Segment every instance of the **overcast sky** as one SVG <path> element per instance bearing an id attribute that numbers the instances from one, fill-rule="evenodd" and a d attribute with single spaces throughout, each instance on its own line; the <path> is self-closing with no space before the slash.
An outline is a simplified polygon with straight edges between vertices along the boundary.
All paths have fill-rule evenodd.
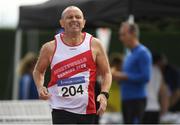
<path id="1" fill-rule="evenodd" d="M 49 0 L 0 0 L 0 28 L 16 28 L 16 27 L 18 23 L 19 9 L 18 9 L 20 5 L 28 5 L 39 4 L 47 1 Z"/>

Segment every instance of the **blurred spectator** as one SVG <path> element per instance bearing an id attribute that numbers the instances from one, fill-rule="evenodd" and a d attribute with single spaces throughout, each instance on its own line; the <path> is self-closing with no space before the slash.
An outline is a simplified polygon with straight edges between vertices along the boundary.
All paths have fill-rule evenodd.
<path id="1" fill-rule="evenodd" d="M 120 81 L 121 87 L 122 102 L 123 122 L 127 124 L 138 124 L 142 122 L 142 119 L 146 104 L 146 98 L 147 94 L 146 90 L 146 86 L 150 78 L 152 63 L 151 54 L 149 50 L 143 45 L 139 42 L 139 29 L 137 24 L 133 23 L 134 24 L 129 24 L 128 22 L 124 22 L 121 26 L 119 32 L 119 36 L 122 42 L 126 47 L 130 49 L 130 50 L 126 55 L 123 62 L 122 68 L 122 72 L 120 72 L 112 71 L 113 78 L 119 79 Z"/>
<path id="2" fill-rule="evenodd" d="M 111 71 L 115 71 L 113 70 L 117 71 L 121 71 L 122 69 L 123 56 L 121 54 L 117 53 L 114 53 L 110 55 L 110 57 L 109 61 L 110 59 Z"/>
<path id="3" fill-rule="evenodd" d="M 168 62 L 168 60 L 166 56 L 162 54 L 161 57 L 161 61 L 160 63 L 163 74 L 163 76 L 165 80 L 165 82 L 166 82 L 170 92 L 170 104 L 169 111 L 174 112 L 180 111 L 180 72 L 178 68 Z"/>
<path id="4" fill-rule="evenodd" d="M 20 62 L 19 69 L 20 78 L 19 83 L 19 98 L 20 100 L 27 99 L 38 99 L 38 94 L 33 78 L 32 73 L 37 60 L 37 56 L 33 53 L 29 52 L 29 54 L 28 52 Z"/>
<path id="5" fill-rule="evenodd" d="M 147 85 L 147 90 L 148 94 L 147 99 L 147 104 L 145 112 L 143 119 L 143 123 L 150 124 L 159 124 L 160 122 L 160 116 L 165 114 L 168 110 L 169 99 L 168 96 L 168 92 L 166 84 L 165 85 L 161 70 L 159 65 L 160 59 L 160 55 L 158 53 L 154 53 L 153 56 L 153 62 L 152 73 L 151 78 L 148 84 Z"/>
<path id="6" fill-rule="evenodd" d="M 119 90 L 119 80 L 115 78 L 113 78 L 113 80 L 110 92 L 110 97 L 108 103 L 108 111 L 113 112 L 121 112 L 121 92 Z M 112 53 L 109 57 L 111 69 L 111 72 L 117 72 L 122 71 L 123 55 L 120 53 Z M 114 98 L 115 97 L 117 98 Z"/>
<path id="7" fill-rule="evenodd" d="M 122 55 L 117 53 L 114 53 L 110 55 L 110 60 L 109 58 L 110 62 L 111 69 L 113 80 L 114 81 L 115 80 L 118 84 L 119 82 L 119 78 L 115 76 L 117 75 L 121 72 L 119 71 L 123 71 L 122 70 L 123 56 Z"/>

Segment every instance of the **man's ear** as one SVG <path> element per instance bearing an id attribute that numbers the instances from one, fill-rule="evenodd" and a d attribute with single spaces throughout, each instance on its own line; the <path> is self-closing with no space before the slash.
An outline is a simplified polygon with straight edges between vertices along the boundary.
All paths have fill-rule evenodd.
<path id="1" fill-rule="evenodd" d="M 60 19 L 59 22 L 62 28 L 64 28 L 64 23 L 62 19 Z"/>
<path id="2" fill-rule="evenodd" d="M 84 22 L 83 29 L 85 26 L 86 22 L 85 18 L 84 20 L 83 24 Z"/>

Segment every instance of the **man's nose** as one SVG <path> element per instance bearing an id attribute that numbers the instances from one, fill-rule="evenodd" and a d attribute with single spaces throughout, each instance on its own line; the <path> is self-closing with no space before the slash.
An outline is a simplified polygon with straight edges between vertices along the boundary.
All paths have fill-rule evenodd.
<path id="1" fill-rule="evenodd" d="M 76 17 L 73 17 L 72 20 L 75 21 L 77 20 Z"/>

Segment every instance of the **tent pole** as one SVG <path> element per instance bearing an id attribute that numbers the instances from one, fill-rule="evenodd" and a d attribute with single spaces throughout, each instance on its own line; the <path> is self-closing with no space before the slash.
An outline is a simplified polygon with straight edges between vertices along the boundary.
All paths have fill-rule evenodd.
<path id="1" fill-rule="evenodd" d="M 27 45 L 28 49 L 27 47 L 28 50 L 26 51 L 31 52 L 33 52 L 38 53 L 39 43 L 39 34 L 38 30 L 32 29 L 34 30 L 28 30 L 27 33 Z"/>
<path id="2" fill-rule="evenodd" d="M 19 83 L 18 85 L 19 81 L 18 83 L 19 76 L 17 72 L 17 68 L 20 61 L 21 53 L 21 49 L 22 35 L 22 31 L 21 29 L 17 29 L 15 38 L 15 42 L 14 55 L 14 64 L 13 68 L 14 66 L 13 71 L 13 86 L 12 99 L 18 99 L 18 93 Z"/>

